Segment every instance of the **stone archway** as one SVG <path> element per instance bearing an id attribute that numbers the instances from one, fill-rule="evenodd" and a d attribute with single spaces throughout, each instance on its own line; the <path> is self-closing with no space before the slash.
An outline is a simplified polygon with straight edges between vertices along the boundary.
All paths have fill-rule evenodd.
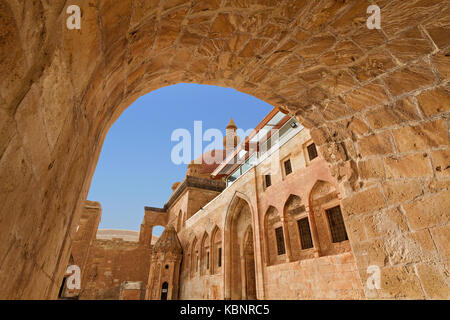
<path id="1" fill-rule="evenodd" d="M 224 295 L 225 299 L 241 300 L 242 299 L 256 299 L 256 283 L 253 232 L 252 212 L 249 203 L 239 196 L 235 196 L 231 203 L 226 216 L 224 245 L 225 249 L 225 293 Z"/>
<path id="2" fill-rule="evenodd" d="M 367 278 L 367 265 L 374 264 L 381 268 L 384 287 L 376 292 L 366 292 L 367 297 L 449 298 L 445 265 L 448 254 L 447 234 L 449 226 L 448 119 L 450 95 L 449 78 L 449 6 L 443 0 L 377 1 L 382 13 L 382 30 L 365 28 L 366 10 L 371 1 L 305 0 L 202 1 L 74 0 L 82 10 L 81 30 L 67 30 L 66 25 L 65 1 L 39 2 L 6 0 L 0 3 L 0 19 L 3 25 L 0 62 L 0 143 L 0 277 L 3 287 L 0 298 L 56 298 L 68 259 L 73 235 L 107 131 L 123 110 L 141 95 L 181 81 L 232 87 L 290 112 L 308 129 L 339 184 L 345 222 L 349 227 L 349 237 L 363 283 Z"/>
<path id="3" fill-rule="evenodd" d="M 163 282 L 161 289 L 161 295 L 160 300 L 167 300 L 168 288 L 168 284 L 167 282 Z"/>

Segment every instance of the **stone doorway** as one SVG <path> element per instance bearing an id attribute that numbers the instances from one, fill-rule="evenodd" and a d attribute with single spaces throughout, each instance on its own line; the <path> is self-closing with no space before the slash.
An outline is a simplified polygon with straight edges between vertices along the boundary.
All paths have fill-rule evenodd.
<path id="1" fill-rule="evenodd" d="M 161 295 L 161 300 L 167 300 L 168 288 L 168 284 L 169 283 L 165 282 L 162 284 Z"/>
<path id="2" fill-rule="evenodd" d="M 235 300 L 256 299 L 256 282 L 255 271 L 254 248 L 252 218 L 251 210 L 248 203 L 244 200 L 240 198 L 236 198 L 232 203 L 230 208 L 226 230 L 228 236 L 225 242 L 225 247 L 230 248 L 227 253 L 225 258 L 226 270 L 226 287 L 225 298 Z"/>
<path id="3" fill-rule="evenodd" d="M 256 282 L 255 267 L 254 252 L 253 233 L 253 229 L 249 225 L 245 234 L 242 248 L 243 256 L 242 255 L 243 267 L 243 282 L 245 285 L 243 292 L 243 299 L 252 300 L 256 300 Z"/>

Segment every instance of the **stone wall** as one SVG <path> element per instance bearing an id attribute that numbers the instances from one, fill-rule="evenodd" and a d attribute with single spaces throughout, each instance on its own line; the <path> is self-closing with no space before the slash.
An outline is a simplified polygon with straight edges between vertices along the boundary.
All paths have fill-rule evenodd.
<path id="1" fill-rule="evenodd" d="M 120 295 L 120 300 L 141 300 L 142 298 L 142 290 L 140 289 L 138 290 L 123 290 Z"/>
<path id="2" fill-rule="evenodd" d="M 304 129 L 289 140 L 279 149 L 279 153 L 274 153 L 238 179 L 213 200 L 187 220 L 185 226 L 178 232 L 184 251 L 182 267 L 180 299 L 221 299 L 226 298 L 227 269 L 226 264 L 230 264 L 231 254 L 226 255 L 226 251 L 231 245 L 233 235 L 225 236 L 231 226 L 226 222 L 238 197 L 248 203 L 251 214 L 252 226 L 255 233 L 253 237 L 257 295 L 258 299 L 364 299 L 365 295 L 354 257 L 348 240 L 332 244 L 329 233 L 329 228 L 325 221 L 318 221 L 325 218 L 322 211 L 318 212 L 310 199 L 321 199 L 325 196 L 332 196 L 331 200 L 338 205 L 340 201 L 335 190 L 335 183 L 329 172 L 325 161 L 319 157 L 310 161 L 302 146 L 310 143 L 311 139 L 308 130 Z M 292 213 L 286 212 L 286 207 L 294 194 L 304 207 L 306 217 L 313 214 L 316 219 L 311 221 L 311 229 L 317 232 L 314 242 L 315 249 L 301 250 L 296 222 L 287 233 L 288 218 Z M 269 244 L 276 247 L 275 240 L 271 235 L 272 229 L 266 229 L 265 215 L 269 208 L 274 208 L 279 221 L 284 230 L 287 253 L 283 255 L 275 255 L 276 259 L 275 264 L 269 257 Z M 222 266 L 215 271 L 215 259 L 210 259 L 210 270 L 205 270 L 203 263 L 202 239 L 206 237 L 211 241 L 208 245 L 210 254 L 214 254 L 211 238 L 217 228 L 221 234 L 222 258 Z M 291 160 L 293 172 L 287 176 L 283 176 L 283 161 L 287 157 Z M 272 186 L 264 187 L 264 175 L 269 173 L 272 178 Z M 193 254 L 195 250 L 199 252 L 200 267 L 197 271 Z"/>
<path id="3" fill-rule="evenodd" d="M 98 230 L 98 226 L 101 219 L 101 204 L 93 201 L 86 201 L 71 250 L 72 264 L 79 266 L 81 271 L 81 290 L 66 290 L 64 297 L 77 295 L 79 299 L 143 299 L 145 294 L 145 286 L 141 285 L 147 283 L 148 275 L 151 261 L 150 256 L 151 247 L 158 238 L 154 235 L 145 242 L 143 238 L 139 240 L 139 232 L 130 230 L 122 230 L 108 229 Z M 138 291 L 137 286 L 140 286 Z"/>
<path id="4" fill-rule="evenodd" d="M 219 274 L 215 275 L 206 275 L 200 276 L 198 275 L 192 278 L 187 276 L 183 277 L 182 284 L 180 292 L 180 299 L 187 300 L 195 299 L 204 300 L 220 300 L 224 299 L 223 292 L 223 276 Z"/>
<path id="5" fill-rule="evenodd" d="M 340 254 L 304 260 L 268 267 L 265 271 L 265 298 L 274 300 L 293 299 L 305 300 L 314 299 L 364 299 L 365 297 L 363 289 L 361 285 L 357 268 L 352 253 L 348 252 Z"/>
<path id="6" fill-rule="evenodd" d="M 106 300 L 111 299 L 116 300 L 120 300 L 121 285 L 126 281 L 147 283 L 150 264 L 150 249 L 141 245 L 137 242 L 132 242 L 117 239 L 113 240 L 95 240 L 91 247 L 87 263 L 84 269 L 84 274 L 82 278 L 81 291 L 79 299 L 85 299 Z M 143 299 L 146 290 L 141 290 L 141 294 L 138 299 Z"/>
<path id="7" fill-rule="evenodd" d="M 90 248 L 96 238 L 96 235 L 99 223 L 100 223 L 102 211 L 100 203 L 92 201 L 86 201 L 85 204 L 84 209 L 77 227 L 77 231 L 75 235 L 72 247 L 71 254 L 73 258 L 73 263 L 78 266 L 79 266 L 82 271 L 85 267 L 89 253 Z"/>
<path id="8" fill-rule="evenodd" d="M 132 282 L 126 281 L 121 284 L 121 285 L 119 297 L 120 300 L 141 300 L 142 298 L 142 282 L 138 281 L 139 282 Z"/>
<path id="9" fill-rule="evenodd" d="M 0 298 L 56 298 L 69 257 L 75 231 L 105 137 L 111 125 L 130 104 L 145 93 L 168 85 L 184 82 L 229 86 L 289 111 L 308 128 L 338 183 L 351 246 L 354 251 L 361 279 L 366 281 L 368 264 L 381 265 L 383 290 L 365 293 L 369 298 L 448 298 L 450 294 L 448 273 L 449 195 L 449 142 L 448 133 L 450 60 L 449 11 L 448 2 L 443 0 L 378 0 L 382 15 L 381 30 L 366 28 L 367 8 L 373 1 L 289 1 L 260 0 L 252 1 L 176 1 L 108 0 L 102 1 L 76 0 L 83 14 L 81 30 L 67 30 L 66 1 L 56 0 L 51 2 L 6 0 L 0 3 L 0 20 L 3 26 L 0 56 L 0 136 L 0 282 L 3 286 Z"/>

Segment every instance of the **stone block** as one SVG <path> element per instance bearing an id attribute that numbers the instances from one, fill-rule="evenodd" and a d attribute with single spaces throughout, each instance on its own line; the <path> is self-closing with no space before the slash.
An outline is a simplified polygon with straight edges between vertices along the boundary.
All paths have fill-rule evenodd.
<path id="1" fill-rule="evenodd" d="M 336 41 L 335 37 L 330 34 L 326 34 L 318 36 L 312 38 L 304 45 L 295 50 L 301 57 L 306 58 L 313 58 L 328 50 L 334 45 Z"/>
<path id="2" fill-rule="evenodd" d="M 436 258 L 436 249 L 432 239 L 428 230 L 425 229 L 414 232 L 407 233 L 400 235 L 393 235 L 385 239 L 386 250 L 388 253 L 389 260 L 392 265 L 415 263 L 422 261 L 431 261 Z"/>
<path id="3" fill-rule="evenodd" d="M 394 299 L 399 299 L 403 298 L 412 299 L 423 299 L 424 297 L 421 287 L 420 282 L 414 271 L 411 267 L 407 266 L 394 266 L 390 267 L 386 267 L 381 270 L 381 283 L 382 297 Z"/>
<path id="4" fill-rule="evenodd" d="M 432 161 L 433 167 L 435 171 L 436 176 L 441 177 L 447 176 L 450 175 L 450 149 L 446 149 L 444 150 L 440 150 L 432 151 L 431 154 Z"/>
<path id="5" fill-rule="evenodd" d="M 432 85 L 436 80 L 434 75 L 429 66 L 422 62 L 422 63 L 417 64 L 405 67 L 401 69 L 397 70 L 390 74 L 384 79 L 387 86 L 390 91 L 394 96 L 398 96 L 418 89 L 424 87 Z"/>
<path id="6" fill-rule="evenodd" d="M 381 75 L 387 72 L 397 66 L 388 52 L 385 48 L 380 48 L 374 50 L 365 58 L 350 67 L 355 77 L 361 82 L 369 80 Z"/>
<path id="7" fill-rule="evenodd" d="M 367 190 L 361 191 L 342 200 L 344 213 L 349 216 L 354 215 L 375 211 L 385 207 L 385 201 L 383 196 L 381 192 L 378 187 L 374 187 Z"/>
<path id="8" fill-rule="evenodd" d="M 352 117 L 351 121 L 348 122 L 346 126 L 352 132 L 358 135 L 368 133 L 369 128 L 368 127 L 364 120 L 360 117 L 357 116 L 353 117 Z"/>
<path id="9" fill-rule="evenodd" d="M 389 154 L 394 152 L 394 150 L 389 132 L 381 132 L 383 133 L 374 134 L 370 136 L 360 138 L 358 141 L 358 148 L 360 153 L 362 157 L 377 155 L 382 155 Z"/>
<path id="10" fill-rule="evenodd" d="M 404 202 L 415 198 L 423 194 L 422 187 L 419 181 L 409 180 L 406 181 L 403 180 L 399 181 L 388 181 L 383 184 L 383 190 L 387 200 L 388 205 Z"/>
<path id="11" fill-rule="evenodd" d="M 353 247 L 354 251 L 355 258 L 358 263 L 359 271 L 366 275 L 366 270 L 368 266 L 372 265 L 376 265 L 382 267 L 388 264 L 388 254 L 386 250 L 385 245 L 382 240 L 378 239 L 363 242 Z"/>
<path id="12" fill-rule="evenodd" d="M 375 109 L 371 110 L 366 113 L 366 117 L 369 123 L 372 128 L 377 129 L 398 125 L 407 121 L 415 120 L 419 120 L 421 118 L 418 114 L 417 109 L 414 103 L 413 98 L 409 97 L 402 100 L 397 101 L 394 105 L 384 106 L 379 107 Z"/>
<path id="13" fill-rule="evenodd" d="M 230 21 L 230 17 L 229 14 L 224 13 L 220 13 L 217 17 L 213 23 L 210 30 L 210 36 L 213 37 L 225 37 L 229 36 L 233 32 L 235 27 L 233 25 Z"/>
<path id="14" fill-rule="evenodd" d="M 448 35 L 450 31 L 448 17 L 448 10 L 447 13 L 447 21 L 443 21 L 440 23 L 431 24 L 425 27 L 428 33 L 432 39 L 435 44 L 440 48 L 444 48 L 450 44 L 450 41 Z"/>
<path id="15" fill-rule="evenodd" d="M 414 230 L 433 227 L 440 224 L 447 224 L 450 220 L 450 211 L 448 210 L 450 207 L 450 190 L 446 190 L 431 196 L 424 197 L 403 205 L 410 227 Z"/>
<path id="16" fill-rule="evenodd" d="M 431 52 L 433 49 L 429 40 L 425 38 L 417 27 L 411 29 L 398 35 L 397 39 L 390 41 L 387 45 L 387 47 L 392 54 L 403 63 L 407 63 L 409 61 L 415 60 Z"/>
<path id="17" fill-rule="evenodd" d="M 430 229 L 434 243 L 435 243 L 439 253 L 443 260 L 450 260 L 450 245 L 449 247 L 450 239 L 450 225 L 446 225 L 440 226 Z"/>
<path id="18" fill-rule="evenodd" d="M 372 158 L 363 161 L 359 161 L 358 164 L 359 176 L 363 179 L 383 179 L 385 176 L 385 172 L 382 158 Z"/>
<path id="19" fill-rule="evenodd" d="M 404 232 L 409 230 L 404 214 L 400 211 L 398 207 L 394 207 L 396 208 L 387 209 L 381 212 L 366 216 L 363 221 L 367 236 L 369 239 L 389 235 L 393 235 Z"/>
<path id="20" fill-rule="evenodd" d="M 101 21 L 103 28 L 103 45 L 106 51 L 113 47 L 113 43 L 121 39 L 125 38 L 128 27 L 130 22 L 132 6 L 132 0 L 125 0 L 117 3 L 114 1 L 102 1 L 99 5 L 98 9 L 101 16 Z"/>
<path id="21" fill-rule="evenodd" d="M 355 45 L 352 41 L 347 40 L 337 43 L 332 51 L 327 53 L 323 55 L 319 58 L 319 62 L 323 63 L 331 67 L 335 67 L 341 65 L 347 65 L 352 63 L 359 59 L 363 54 L 363 53 L 359 47 Z"/>
<path id="22" fill-rule="evenodd" d="M 388 101 L 388 97 L 382 85 L 375 83 L 370 83 L 354 90 L 350 93 L 345 96 L 345 99 L 348 105 L 356 111 L 359 111 L 367 107 L 386 104 Z"/>
<path id="23" fill-rule="evenodd" d="M 430 117 L 442 113 L 450 111 L 450 85 L 446 85 L 448 86 L 440 87 L 422 92 L 417 98 L 420 107 L 425 116 Z"/>
<path id="24" fill-rule="evenodd" d="M 347 233 L 349 237 L 352 241 L 360 242 L 366 240 L 367 238 L 365 231 L 363 222 L 356 218 L 348 218 L 350 219 L 346 219 L 345 224 Z"/>
<path id="25" fill-rule="evenodd" d="M 433 56 L 431 60 L 434 66 L 436 66 L 436 67 L 440 74 L 442 78 L 450 78 L 450 49 L 447 49 L 447 51 L 441 52 Z"/>
<path id="26" fill-rule="evenodd" d="M 400 157 L 388 157 L 384 159 L 386 174 L 386 178 L 403 178 L 422 177 L 431 176 L 433 172 L 430 162 L 429 156 L 426 154 L 421 153 L 417 154 L 413 154 Z"/>
<path id="27" fill-rule="evenodd" d="M 328 77 L 321 81 L 319 85 L 323 88 L 330 91 L 334 95 L 338 95 L 342 93 L 350 90 L 356 86 L 357 84 L 356 80 L 346 71 L 340 71 L 330 77 Z"/>
<path id="28" fill-rule="evenodd" d="M 437 180 L 433 178 L 428 178 L 430 179 L 425 180 L 423 184 L 424 187 L 424 191 L 428 193 L 436 193 L 446 189 L 450 189 L 450 179 L 438 180 Z"/>
<path id="29" fill-rule="evenodd" d="M 428 150 L 431 147 L 438 147 L 444 145 L 448 145 L 449 141 L 447 125 L 444 120 L 439 119 L 435 121 L 429 122 L 416 126 L 407 126 L 400 129 L 393 130 L 394 139 L 399 152 L 420 151 Z"/>
<path id="30" fill-rule="evenodd" d="M 443 266 L 434 264 L 422 263 L 416 266 L 419 277 L 421 281 L 421 284 L 425 292 L 428 299 L 450 300 L 450 287 L 448 283 L 448 271 L 444 270 Z"/>

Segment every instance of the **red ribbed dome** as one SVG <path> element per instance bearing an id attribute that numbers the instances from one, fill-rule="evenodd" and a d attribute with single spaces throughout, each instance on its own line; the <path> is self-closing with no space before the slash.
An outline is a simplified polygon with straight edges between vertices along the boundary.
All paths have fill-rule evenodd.
<path id="1" fill-rule="evenodd" d="M 225 150 L 221 149 L 215 149 L 206 152 L 199 157 L 194 161 L 192 161 L 196 164 L 201 164 L 201 167 L 199 173 L 203 174 L 212 173 L 217 167 L 225 158 L 226 155 Z"/>

